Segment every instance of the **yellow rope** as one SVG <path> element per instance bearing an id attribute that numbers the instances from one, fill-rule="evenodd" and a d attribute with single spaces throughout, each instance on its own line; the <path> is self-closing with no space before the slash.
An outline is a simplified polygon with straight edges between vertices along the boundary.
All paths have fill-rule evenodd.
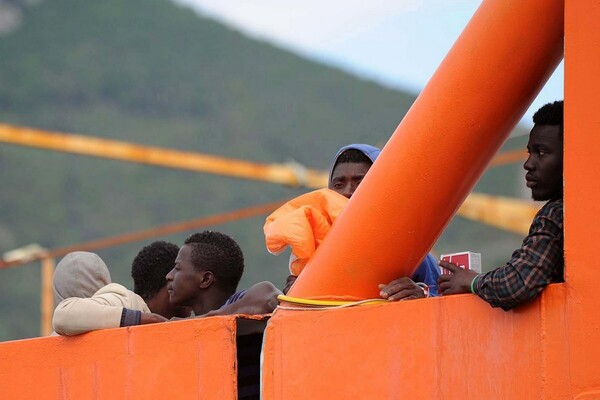
<path id="1" fill-rule="evenodd" d="M 371 299 L 359 301 L 345 301 L 323 300 L 319 300 L 307 299 L 292 297 L 284 295 L 279 295 L 278 298 L 279 301 L 284 301 L 290 303 L 305 305 L 309 306 L 324 307 L 337 307 L 358 305 L 383 303 L 388 301 L 384 299 Z"/>

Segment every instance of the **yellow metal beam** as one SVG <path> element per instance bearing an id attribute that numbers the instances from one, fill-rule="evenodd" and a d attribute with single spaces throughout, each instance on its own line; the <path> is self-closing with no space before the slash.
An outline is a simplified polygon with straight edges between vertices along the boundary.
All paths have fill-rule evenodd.
<path id="1" fill-rule="evenodd" d="M 191 152 L 187 152 L 133 144 L 126 142 L 104 139 L 88 136 L 47 131 L 4 124 L 0 124 L 0 142 L 24 146 L 98 157 L 192 171 L 224 175 L 240 178 L 258 180 L 293 186 L 304 186 L 308 188 L 321 188 L 327 186 L 327 172 L 318 170 L 308 169 L 299 164 L 292 163 L 282 164 L 263 164 Z M 490 167 L 524 160 L 527 154 L 523 149 L 500 154 L 491 160 Z"/>
<path id="2" fill-rule="evenodd" d="M 527 235 L 531 222 L 540 207 L 534 203 L 517 199 L 505 197 L 488 195 L 477 193 L 471 193 L 464 202 L 458 211 L 457 214 L 465 218 L 482 223 L 504 230 L 521 235 Z"/>
<path id="3" fill-rule="evenodd" d="M 118 160 L 192 171 L 224 175 L 240 178 L 264 181 L 292 186 L 304 186 L 310 188 L 321 188 L 327 186 L 327 174 L 322 171 L 307 169 L 298 164 L 262 164 L 197 153 L 165 149 L 156 147 L 143 146 L 125 142 L 98 138 L 87 136 L 46 131 L 23 127 L 0 124 L 0 142 L 18 145 Z"/>
<path id="4" fill-rule="evenodd" d="M 518 162 L 524 162 L 528 155 L 527 150 L 525 149 L 518 149 L 516 150 L 508 151 L 497 155 L 492 159 L 487 168 L 508 164 Z"/>

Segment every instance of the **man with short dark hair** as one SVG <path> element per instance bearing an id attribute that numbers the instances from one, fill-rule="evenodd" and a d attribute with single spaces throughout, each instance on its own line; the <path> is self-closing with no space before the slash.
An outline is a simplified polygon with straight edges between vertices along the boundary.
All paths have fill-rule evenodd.
<path id="1" fill-rule="evenodd" d="M 531 131 L 527 148 L 529 155 L 525 165 L 527 187 L 531 189 L 533 199 L 537 201 L 547 201 L 534 218 L 529 233 L 523 242 L 521 248 L 515 251 L 510 259 L 504 266 L 483 274 L 479 274 L 461 269 L 453 264 L 440 261 L 441 266 L 450 270 L 453 275 L 442 275 L 439 280 L 440 294 L 447 295 L 471 292 L 479 296 L 493 306 L 508 310 L 534 299 L 548 284 L 563 281 L 564 260 L 563 247 L 564 238 L 563 230 L 563 100 L 545 105 L 536 112 L 533 118 L 534 126 Z"/>
<path id="2" fill-rule="evenodd" d="M 156 241 L 141 249 L 133 260 L 132 265 L 131 273 L 134 283 L 134 292 L 140 296 L 146 303 L 151 311 L 169 319 L 173 317 L 186 317 L 190 315 L 190 308 L 176 307 L 170 304 L 166 284 L 165 275 L 172 269 L 179 250 L 178 246 L 172 243 L 164 241 Z"/>
<path id="3" fill-rule="evenodd" d="M 239 314 L 264 314 L 272 312 L 277 305 L 277 295 L 281 293 L 269 282 L 261 282 L 246 290 L 236 291 L 244 269 L 244 260 L 242 251 L 238 245 L 231 237 L 219 232 L 206 231 L 194 234 L 186 239 L 177 256 L 174 267 L 167 275 L 167 287 L 171 304 L 178 306 L 188 306 L 192 308 L 196 316 L 205 316 Z"/>

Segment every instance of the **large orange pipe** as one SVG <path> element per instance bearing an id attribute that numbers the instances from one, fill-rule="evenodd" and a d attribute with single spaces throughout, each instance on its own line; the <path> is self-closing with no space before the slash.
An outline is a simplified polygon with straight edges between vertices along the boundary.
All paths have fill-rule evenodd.
<path id="1" fill-rule="evenodd" d="M 378 285 L 401 276 L 410 276 L 479 178 L 488 163 L 561 60 L 563 53 L 563 37 L 564 3 L 560 0 L 486 0 L 481 5 L 436 72 L 382 151 L 381 155 L 290 292 L 289 296 L 351 300 L 378 297 Z"/>

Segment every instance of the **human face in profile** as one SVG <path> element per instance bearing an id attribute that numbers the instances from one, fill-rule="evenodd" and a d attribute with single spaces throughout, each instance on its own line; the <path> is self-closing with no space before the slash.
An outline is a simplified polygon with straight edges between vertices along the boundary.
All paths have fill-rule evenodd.
<path id="1" fill-rule="evenodd" d="M 176 259 L 174 268 L 168 273 L 166 277 L 170 303 L 175 306 L 192 306 L 200 290 L 200 275 L 194 266 L 191 259 L 192 253 L 192 247 L 185 245 L 180 248 Z"/>
<path id="2" fill-rule="evenodd" d="M 527 172 L 526 177 L 526 186 L 532 190 L 532 198 L 537 201 L 544 201 L 554 199 L 562 196 L 563 190 L 563 142 L 559 126 L 549 125 L 535 125 L 531 131 L 527 148 L 529 155 L 524 167 Z"/>
<path id="3" fill-rule="evenodd" d="M 353 194 L 367 173 L 371 166 L 369 163 L 356 163 L 348 162 L 346 163 L 341 163 L 336 165 L 331 175 L 331 179 L 329 183 L 329 188 L 342 195 L 350 199 Z"/>

